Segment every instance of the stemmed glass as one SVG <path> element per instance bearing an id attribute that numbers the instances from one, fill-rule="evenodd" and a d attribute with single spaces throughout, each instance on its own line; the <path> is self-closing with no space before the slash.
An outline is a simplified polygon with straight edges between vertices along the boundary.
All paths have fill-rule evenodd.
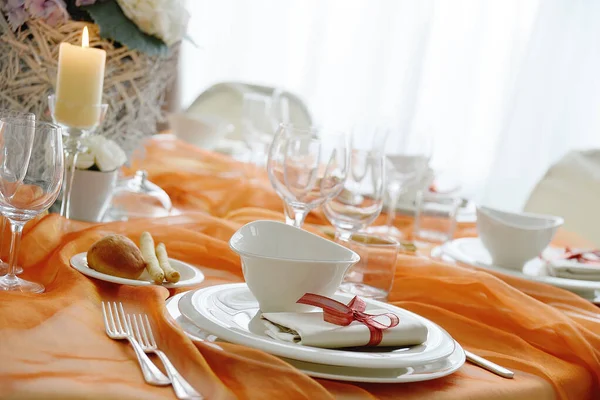
<path id="1" fill-rule="evenodd" d="M 48 209 L 57 198 L 63 181 L 64 161 L 60 126 L 48 123 L 36 123 L 30 120 L 15 118 L 0 119 L 0 212 L 10 221 L 12 237 L 11 241 L 8 273 L 0 279 L 0 290 L 41 293 L 45 288 L 40 284 L 27 281 L 17 277 L 15 271 L 22 231 L 26 222 Z"/>
<path id="2" fill-rule="evenodd" d="M 323 209 L 327 218 L 336 230 L 335 236 L 336 240 L 346 242 L 351 238 L 352 234 L 369 226 L 380 214 L 383 206 L 384 186 L 385 179 L 384 158 L 383 152 L 376 148 L 371 150 L 357 149 L 352 150 L 350 161 L 350 171 L 344 185 L 342 192 L 336 197 L 324 204 Z"/>
<path id="3" fill-rule="evenodd" d="M 258 166 L 264 166 L 264 160 L 268 146 L 272 139 L 277 126 L 278 122 L 274 117 L 273 102 L 271 97 L 260 93 L 248 93 L 243 96 L 242 117 L 242 133 L 244 141 L 250 152 L 249 156 L 252 163 Z"/>
<path id="4" fill-rule="evenodd" d="M 372 233 L 380 233 L 396 237 L 402 237 L 402 233 L 394 225 L 397 210 L 401 197 L 413 192 L 415 197 L 417 192 L 427 186 L 429 178 L 429 163 L 432 152 L 432 138 L 428 131 L 420 131 L 413 134 L 404 135 L 400 134 L 392 136 L 399 142 L 387 144 L 386 149 L 386 165 L 387 179 L 386 188 L 388 201 L 387 208 L 387 222 L 385 226 L 372 227 L 367 230 Z"/>
<path id="5" fill-rule="evenodd" d="M 71 193 L 73 180 L 78 154 L 87 150 L 81 139 L 94 133 L 97 128 L 105 118 L 108 108 L 108 104 L 101 104 L 90 106 L 83 106 L 79 104 L 66 104 L 62 102 L 58 102 L 55 95 L 48 96 L 50 111 L 54 122 L 60 126 L 64 140 L 65 175 L 60 215 L 69 219 Z M 64 118 L 68 115 L 68 119 Z"/>
<path id="6" fill-rule="evenodd" d="M 15 118 L 24 119 L 30 121 L 35 122 L 35 114 L 4 109 L 0 109 L 0 118 Z M 4 248 L 4 234 L 6 227 L 6 218 L 1 218 L 2 221 L 0 225 L 0 254 Z M 8 270 L 8 264 L 1 259 L 0 260 L 0 275 L 6 274 Z M 16 266 L 15 271 L 16 274 L 19 274 L 23 272 L 23 270 L 20 266 Z"/>
<path id="7" fill-rule="evenodd" d="M 298 227 L 302 226 L 308 213 L 340 193 L 348 174 L 349 158 L 349 139 L 346 134 L 333 132 L 319 137 L 319 130 L 315 128 L 305 130 L 296 128 L 289 124 L 281 124 L 269 149 L 267 168 L 269 178 L 275 190 L 284 202 L 284 207 L 286 218 L 286 223 Z"/>

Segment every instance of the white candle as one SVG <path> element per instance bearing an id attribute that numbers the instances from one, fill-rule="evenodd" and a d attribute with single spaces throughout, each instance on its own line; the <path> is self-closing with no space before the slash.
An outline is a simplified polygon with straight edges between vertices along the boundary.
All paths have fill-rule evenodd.
<path id="1" fill-rule="evenodd" d="M 65 43 L 60 43 L 56 91 L 56 100 L 54 116 L 57 122 L 74 128 L 91 128 L 99 122 L 103 88 L 106 52 L 101 49 L 89 48 L 89 40 L 87 26 L 83 31 L 81 47 Z"/>

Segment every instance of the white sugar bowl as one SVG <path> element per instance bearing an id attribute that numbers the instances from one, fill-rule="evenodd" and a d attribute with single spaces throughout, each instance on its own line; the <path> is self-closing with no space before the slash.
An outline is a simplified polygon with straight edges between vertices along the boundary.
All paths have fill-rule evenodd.
<path id="1" fill-rule="evenodd" d="M 490 254 L 494 265 L 513 270 L 522 270 L 525 263 L 540 255 L 545 248 L 549 245 L 557 230 L 564 222 L 563 218 L 554 216 L 528 213 L 512 213 L 481 206 L 477 208 L 477 228 L 478 234 L 484 246 Z"/>

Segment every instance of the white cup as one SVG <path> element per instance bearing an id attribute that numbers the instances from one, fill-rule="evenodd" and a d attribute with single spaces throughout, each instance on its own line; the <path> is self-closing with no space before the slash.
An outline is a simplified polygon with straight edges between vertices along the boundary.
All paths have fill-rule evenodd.
<path id="1" fill-rule="evenodd" d="M 70 199 L 70 205 L 69 218 L 89 222 L 100 222 L 111 203 L 115 186 L 118 178 L 119 170 L 107 172 L 75 169 L 75 173 L 73 179 L 72 191 Z"/>
<path id="2" fill-rule="evenodd" d="M 543 250 L 549 245 L 556 231 L 564 222 L 562 218 L 553 216 L 528 213 L 511 213 L 484 207 L 477 207 L 477 226 L 478 234 L 484 246 L 490 254 L 494 265 L 513 270 L 521 270 L 526 262 L 540 255 Z"/>
<path id="3" fill-rule="evenodd" d="M 274 221 L 254 221 L 240 228 L 230 239 L 230 248 L 240 255 L 244 277 L 250 290 L 258 301 L 262 312 L 300 312 L 312 310 L 314 308 L 296 303 L 305 293 L 312 293 L 330 297 L 336 292 L 347 270 L 361 259 L 355 252 L 329 240 L 295 227 Z"/>

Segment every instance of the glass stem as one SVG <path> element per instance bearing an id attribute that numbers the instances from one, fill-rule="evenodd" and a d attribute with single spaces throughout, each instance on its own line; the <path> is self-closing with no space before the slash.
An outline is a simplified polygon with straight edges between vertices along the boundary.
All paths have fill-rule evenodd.
<path id="1" fill-rule="evenodd" d="M 60 215 L 66 218 L 69 218 L 70 206 L 70 201 L 77 159 L 80 151 L 80 142 L 79 138 L 67 138 L 64 149 L 66 174 L 65 176 L 63 188 L 62 201 Z"/>
<path id="2" fill-rule="evenodd" d="M 15 274 L 21 239 L 23 228 L 25 224 L 25 221 L 18 221 L 10 220 L 11 226 L 11 240 L 8 272 L 4 281 L 15 282 L 16 285 L 17 279 L 16 274 Z"/>
<path id="3" fill-rule="evenodd" d="M 287 225 L 295 226 L 296 227 L 301 228 L 310 210 L 302 208 L 295 208 L 284 200 L 283 204 L 284 208 L 285 221 Z"/>
<path id="4" fill-rule="evenodd" d="M 335 234 L 335 241 L 338 242 L 349 242 L 352 236 L 352 232 L 350 231 L 343 230 L 339 229 L 336 229 Z"/>
<path id="5" fill-rule="evenodd" d="M 6 218 L 2 216 L 0 216 L 1 221 L 2 220 L 1 224 L 0 237 L 0 260 L 1 262 L 2 253 L 4 246 L 4 241 L 6 225 Z"/>
<path id="6" fill-rule="evenodd" d="M 396 190 L 390 190 L 389 193 L 389 200 L 390 200 L 388 209 L 387 214 L 387 225 L 389 231 L 394 227 L 394 223 L 396 215 L 396 210 L 401 192 Z"/>

